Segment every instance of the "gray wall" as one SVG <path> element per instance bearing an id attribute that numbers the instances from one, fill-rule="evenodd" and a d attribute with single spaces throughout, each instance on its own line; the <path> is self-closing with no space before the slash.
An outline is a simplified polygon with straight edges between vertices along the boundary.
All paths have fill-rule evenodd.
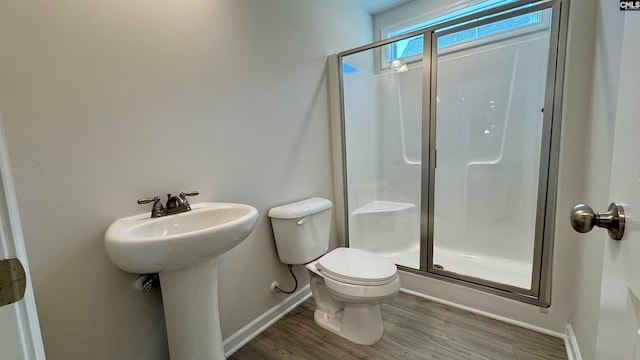
<path id="1" fill-rule="evenodd" d="M 440 15 L 449 11 L 449 9 L 454 9 L 454 4 L 461 2 L 457 0 L 413 0 L 406 3 L 381 13 L 377 14 L 373 17 L 373 24 L 374 38 L 377 40 L 381 39 L 381 32 L 382 28 L 388 27 L 418 18 L 423 19 L 427 17 L 429 18 Z"/>
<path id="2" fill-rule="evenodd" d="M 138 198 L 194 189 L 202 194 L 193 201 L 241 202 L 254 205 L 262 215 L 251 237 L 220 259 L 220 300 L 223 334 L 225 338 L 284 299 L 268 290 L 273 279 L 286 286 L 291 283 L 285 266 L 278 261 L 266 212 L 273 206 L 310 196 L 333 197 L 325 62 L 327 55 L 372 41 L 370 15 L 350 3 L 339 0 L 192 0 L 175 2 L 141 1 L 2 1 L 0 9 L 0 108 L 3 113 L 46 352 L 49 359 L 159 359 L 168 358 L 160 293 L 141 294 L 131 287 L 136 276 L 119 271 L 110 263 L 103 246 L 103 233 L 114 219 L 149 210 L 134 203 Z"/>

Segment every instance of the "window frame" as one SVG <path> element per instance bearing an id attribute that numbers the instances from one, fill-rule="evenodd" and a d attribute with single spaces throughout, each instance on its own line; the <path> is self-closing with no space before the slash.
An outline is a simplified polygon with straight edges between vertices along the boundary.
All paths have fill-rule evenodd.
<path id="1" fill-rule="evenodd" d="M 461 18 L 474 13 L 515 2 L 514 0 L 462 0 L 453 4 L 436 9 L 401 22 L 386 26 L 380 29 L 380 39 L 386 40 L 438 25 L 457 18 Z M 541 11 L 538 21 L 495 33 L 437 48 L 439 54 L 445 54 L 463 50 L 514 37 L 547 29 L 551 26 L 550 19 L 547 12 Z M 380 70 L 387 70 L 391 68 L 391 63 L 395 60 L 400 60 L 404 64 L 411 64 L 422 60 L 422 53 L 403 57 L 395 57 L 392 50 L 396 43 L 405 39 L 388 43 L 386 51 L 380 51 Z M 448 15 L 475 7 L 475 8 L 454 16 Z M 414 36 L 417 40 L 423 34 L 418 34 Z M 487 5 L 482 6 L 483 2 Z"/>

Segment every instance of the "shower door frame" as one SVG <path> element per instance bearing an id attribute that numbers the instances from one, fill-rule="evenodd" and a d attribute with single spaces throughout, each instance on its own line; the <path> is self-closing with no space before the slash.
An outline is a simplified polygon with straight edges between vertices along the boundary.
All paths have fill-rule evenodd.
<path id="1" fill-rule="evenodd" d="M 349 223 L 344 94 L 342 66 L 344 57 L 390 44 L 394 42 L 423 34 L 422 109 L 422 138 L 420 242 L 420 256 L 419 269 L 398 265 L 402 270 L 473 288 L 505 297 L 543 307 L 550 307 L 553 240 L 560 143 L 562 100 L 569 0 L 520 0 L 511 3 L 394 37 L 338 53 L 333 64 L 338 80 L 340 130 L 335 132 L 333 136 L 341 140 L 340 155 L 336 161 L 339 170 L 336 175 L 341 181 L 336 180 L 336 198 L 342 192 L 344 206 L 343 227 L 339 225 L 338 231 L 344 234 L 345 242 L 349 246 Z M 546 9 L 551 9 L 550 41 L 546 79 L 539 176 L 531 289 L 525 289 L 505 284 L 435 268 L 433 262 L 434 230 L 434 207 L 436 156 L 436 105 L 437 79 L 437 38 L 455 32 L 516 16 Z"/>

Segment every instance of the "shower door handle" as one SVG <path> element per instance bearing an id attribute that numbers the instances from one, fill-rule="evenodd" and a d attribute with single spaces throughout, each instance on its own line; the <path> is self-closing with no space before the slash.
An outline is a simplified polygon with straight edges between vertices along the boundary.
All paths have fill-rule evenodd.
<path id="1" fill-rule="evenodd" d="M 587 233 L 595 226 L 596 226 L 608 229 L 608 232 L 611 239 L 619 240 L 623 237 L 625 225 L 625 213 L 622 204 L 613 202 L 610 205 L 607 212 L 601 213 L 595 213 L 591 207 L 585 204 L 579 203 L 574 206 L 571 210 L 571 214 L 570 218 L 572 227 L 578 232 L 583 233 Z"/>

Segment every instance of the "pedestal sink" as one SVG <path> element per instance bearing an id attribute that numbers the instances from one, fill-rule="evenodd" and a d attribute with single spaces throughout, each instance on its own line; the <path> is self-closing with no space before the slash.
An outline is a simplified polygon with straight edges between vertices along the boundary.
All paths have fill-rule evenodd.
<path id="1" fill-rule="evenodd" d="M 249 205 L 225 203 L 200 203 L 191 205 L 191 211 L 152 219 L 149 212 L 116 220 L 108 229 L 105 235 L 105 246 L 111 260 L 119 268 L 127 272 L 138 274 L 158 273 L 160 278 L 171 360 L 190 359 L 207 359 L 220 360 L 225 359 L 219 320 L 218 306 L 216 257 L 237 245 L 249 235 L 255 226 L 258 216 L 257 210 Z"/>

